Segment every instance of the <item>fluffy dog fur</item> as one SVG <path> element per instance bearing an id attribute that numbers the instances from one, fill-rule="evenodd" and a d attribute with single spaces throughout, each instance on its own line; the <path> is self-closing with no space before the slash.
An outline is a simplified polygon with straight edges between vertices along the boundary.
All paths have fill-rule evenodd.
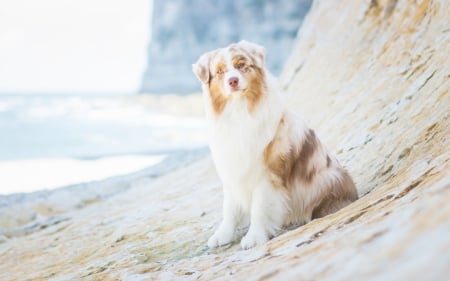
<path id="1" fill-rule="evenodd" d="M 224 190 L 223 219 L 218 229 L 208 241 L 208 247 L 215 247 L 227 244 L 234 240 L 236 228 L 242 224 L 250 224 L 247 234 L 241 240 L 242 248 L 247 249 L 267 241 L 278 233 L 284 225 L 295 224 L 303 224 L 336 211 L 357 199 L 357 192 L 351 178 L 335 158 L 328 153 L 317 137 L 313 130 L 309 129 L 301 119 L 287 109 L 276 81 L 264 67 L 265 51 L 263 47 L 246 41 L 242 41 L 224 48 L 205 53 L 193 66 L 193 71 L 201 82 L 210 133 L 210 147 L 218 174 L 222 181 Z"/>

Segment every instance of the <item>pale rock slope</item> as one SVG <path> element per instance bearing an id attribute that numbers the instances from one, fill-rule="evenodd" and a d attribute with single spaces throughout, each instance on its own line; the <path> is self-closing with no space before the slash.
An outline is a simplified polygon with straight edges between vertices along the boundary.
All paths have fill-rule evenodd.
<path id="1" fill-rule="evenodd" d="M 143 176 L 131 179 L 130 188 L 116 195 L 100 199 L 89 204 L 59 212 L 48 206 L 36 206 L 48 223 L 17 234 L 5 230 L 0 242 L 0 280 L 7 280 L 248 280 L 447 280 L 450 275 L 450 139 L 450 3 L 446 1 L 345 0 L 341 1 L 315 1 L 299 35 L 299 39 L 281 76 L 293 107 L 301 113 L 329 148 L 354 176 L 361 198 L 338 212 L 287 232 L 263 245 L 247 251 L 241 251 L 238 244 L 212 251 L 204 245 L 220 218 L 221 186 L 209 157 L 205 157 L 155 178 Z"/>

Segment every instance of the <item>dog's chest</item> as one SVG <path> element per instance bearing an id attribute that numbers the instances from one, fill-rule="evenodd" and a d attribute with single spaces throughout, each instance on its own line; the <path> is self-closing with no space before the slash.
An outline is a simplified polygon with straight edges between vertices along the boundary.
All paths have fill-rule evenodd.
<path id="1" fill-rule="evenodd" d="M 269 112 L 262 110 L 253 113 L 249 113 L 247 109 L 239 104 L 229 104 L 230 107 L 225 110 L 222 116 L 211 121 L 211 128 L 210 145 L 217 168 L 219 173 L 233 178 L 248 177 L 249 172 L 255 172 L 259 169 L 263 169 L 263 151 L 273 136 L 273 130 L 271 128 Z"/>

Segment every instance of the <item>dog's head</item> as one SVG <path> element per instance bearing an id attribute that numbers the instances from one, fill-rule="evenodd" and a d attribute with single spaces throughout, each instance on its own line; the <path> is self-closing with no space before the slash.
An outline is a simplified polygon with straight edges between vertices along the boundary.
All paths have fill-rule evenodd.
<path id="1" fill-rule="evenodd" d="M 203 54 L 193 66 L 193 71 L 211 96 L 212 105 L 215 113 L 220 114 L 229 100 L 236 98 L 242 98 L 247 101 L 249 110 L 252 111 L 264 93 L 265 91 L 265 72 L 264 68 L 265 56 L 265 49 L 259 45 L 245 41 L 242 41 L 238 43 L 232 44 L 225 48 L 219 49 Z"/>

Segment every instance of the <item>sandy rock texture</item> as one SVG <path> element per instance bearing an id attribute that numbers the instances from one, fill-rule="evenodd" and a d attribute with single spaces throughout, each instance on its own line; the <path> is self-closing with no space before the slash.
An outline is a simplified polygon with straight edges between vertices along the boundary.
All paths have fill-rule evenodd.
<path id="1" fill-rule="evenodd" d="M 299 39 L 282 75 L 282 81 L 293 106 L 301 113 L 325 143 L 354 177 L 361 199 L 338 212 L 282 234 L 266 244 L 244 252 L 237 244 L 211 251 L 206 246 L 207 239 L 220 219 L 221 185 L 215 173 L 211 159 L 206 156 L 158 177 L 139 177 L 130 179 L 130 188 L 81 207 L 41 215 L 51 222 L 24 234 L 15 235 L 5 230 L 0 235 L 0 280 L 280 280 L 446 280 L 450 274 L 450 140 L 450 19 L 450 3 L 445 0 L 408 1 L 404 0 L 339 1 L 316 1 L 301 30 Z"/>

